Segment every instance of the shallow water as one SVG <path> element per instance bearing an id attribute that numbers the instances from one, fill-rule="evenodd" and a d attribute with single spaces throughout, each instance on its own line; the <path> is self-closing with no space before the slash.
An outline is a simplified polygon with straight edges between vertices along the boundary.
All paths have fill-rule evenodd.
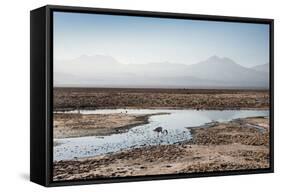
<path id="1" fill-rule="evenodd" d="M 115 152 L 126 149 L 163 144 L 171 144 L 192 139 L 190 132 L 186 127 L 193 127 L 203 125 L 212 121 L 225 122 L 233 120 L 233 119 L 260 116 L 269 116 L 269 110 L 199 110 L 201 111 L 193 110 L 182 110 L 148 109 L 103 109 L 101 110 L 81 110 L 80 113 L 85 114 L 102 114 L 123 113 L 139 115 L 148 114 L 157 114 L 149 117 L 149 124 L 137 126 L 132 128 L 127 133 L 120 133 L 107 136 L 91 136 L 74 138 L 58 139 L 53 140 L 60 144 L 54 147 L 54 161 L 61 160 L 66 160 L 83 157 L 90 157 L 103 154 Z M 153 129 L 160 126 L 168 131 L 168 135 L 156 133 Z M 170 113 L 168 114 L 156 115 L 159 113 Z M 64 112 L 67 113 L 72 113 L 77 111 Z"/>

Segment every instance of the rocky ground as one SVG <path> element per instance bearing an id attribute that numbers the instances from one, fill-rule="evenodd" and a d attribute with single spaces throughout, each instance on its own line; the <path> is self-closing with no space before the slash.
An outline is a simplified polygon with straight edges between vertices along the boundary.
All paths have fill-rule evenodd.
<path id="1" fill-rule="evenodd" d="M 219 110 L 226 109 L 245 109 L 249 108 L 254 109 L 254 108 L 261 109 L 268 108 L 269 104 L 269 90 L 220 90 L 196 89 L 137 89 L 89 88 L 54 88 L 54 110 L 90 109 L 111 108 L 170 108 L 207 109 L 215 109 Z"/>
<path id="2" fill-rule="evenodd" d="M 188 142 L 170 145 L 162 145 L 146 147 L 136 149 L 132 149 L 108 155 L 103 155 L 91 158 L 54 162 L 53 177 L 54 181 L 64 180 L 87 179 L 131 176 L 169 174 L 203 172 L 248 169 L 265 168 L 269 168 L 269 119 L 261 117 L 257 118 L 251 118 L 239 119 L 226 123 L 218 123 L 206 128 L 190 128 L 194 138 Z"/>

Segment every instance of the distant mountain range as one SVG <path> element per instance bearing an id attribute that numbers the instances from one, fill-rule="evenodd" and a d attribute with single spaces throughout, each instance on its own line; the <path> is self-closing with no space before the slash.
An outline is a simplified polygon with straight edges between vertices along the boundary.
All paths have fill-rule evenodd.
<path id="1" fill-rule="evenodd" d="M 258 65 L 251 68 L 247 68 L 240 65 L 228 58 L 224 58 L 213 56 L 203 61 L 191 65 L 175 63 L 165 62 L 142 64 L 122 64 L 112 57 L 101 55 L 88 56 L 84 55 L 75 59 L 66 61 L 55 61 L 54 66 L 55 71 L 54 78 L 55 86 L 65 86 L 110 87 L 142 87 L 165 88 L 269 88 L 269 64 Z"/>
<path id="2" fill-rule="evenodd" d="M 264 64 L 260 65 L 259 65 L 252 67 L 252 69 L 263 72 L 265 72 L 269 73 L 269 63 Z"/>

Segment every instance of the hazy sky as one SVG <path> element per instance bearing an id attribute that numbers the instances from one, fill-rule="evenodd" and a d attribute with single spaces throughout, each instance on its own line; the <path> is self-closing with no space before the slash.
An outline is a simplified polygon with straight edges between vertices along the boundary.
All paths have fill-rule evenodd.
<path id="1" fill-rule="evenodd" d="M 216 55 L 223 57 L 229 57 L 239 64 L 248 67 L 263 64 L 269 62 L 269 25 L 263 24 L 253 24 L 222 22 L 170 19 L 140 17 L 118 16 L 78 13 L 54 12 L 54 60 L 74 59 L 82 55 L 94 55 L 98 54 L 112 56 L 121 63 L 130 64 L 140 64 L 154 62 L 161 62 L 166 61 L 187 64 L 193 64 L 206 59 L 211 56 Z"/>

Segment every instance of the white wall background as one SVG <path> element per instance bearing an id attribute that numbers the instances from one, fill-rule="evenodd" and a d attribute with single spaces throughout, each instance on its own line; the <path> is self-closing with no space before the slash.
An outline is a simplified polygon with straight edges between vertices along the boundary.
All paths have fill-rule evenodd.
<path id="1" fill-rule="evenodd" d="M 1 1 L 0 16 L 0 47 L 1 51 L 0 64 L 0 81 L 1 85 L 0 104 L 0 118 L 1 122 L 0 127 L 0 191 L 53 191 L 58 192 L 79 191 L 124 191 L 164 191 L 214 191 L 218 192 L 223 191 L 273 191 L 280 189 L 281 173 L 281 153 L 280 129 L 281 121 L 280 117 L 281 113 L 281 107 L 279 98 L 281 97 L 281 89 L 279 85 L 281 78 L 280 58 L 280 43 L 281 26 L 280 22 L 281 16 L 279 1 L 275 0 L 257 0 L 253 1 L 239 0 L 169 0 L 82 0 L 62 0 L 58 1 L 52 0 L 28 0 L 24 1 L 6 0 Z M 80 186 L 49 188 L 45 188 L 30 182 L 29 181 L 29 10 L 45 5 L 46 4 L 55 4 L 111 8 L 175 12 L 237 16 L 254 17 L 275 18 L 275 138 L 275 173 L 243 176 L 234 176 L 203 178 L 142 182 Z"/>

